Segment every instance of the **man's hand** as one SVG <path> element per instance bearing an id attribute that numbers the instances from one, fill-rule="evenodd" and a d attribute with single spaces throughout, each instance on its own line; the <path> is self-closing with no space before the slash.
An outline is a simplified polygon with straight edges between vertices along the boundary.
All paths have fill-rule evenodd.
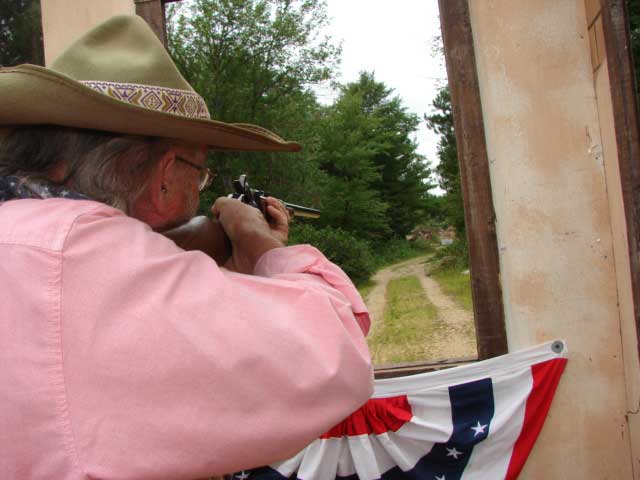
<path id="1" fill-rule="evenodd" d="M 232 255 L 230 268 L 241 273 L 252 274 L 256 263 L 261 256 L 269 250 L 285 246 L 288 235 L 288 214 L 282 204 L 276 199 L 266 200 L 267 212 L 271 219 L 271 224 L 269 224 L 260 210 L 234 199 L 222 197 L 216 200 L 211 210 L 213 214 L 219 221 L 232 244 Z"/>
<path id="2" fill-rule="evenodd" d="M 271 228 L 272 234 L 286 245 L 288 241 L 289 223 L 291 219 L 291 215 L 281 201 L 273 197 L 262 197 L 262 200 L 266 206 L 266 213 L 268 222 Z"/>

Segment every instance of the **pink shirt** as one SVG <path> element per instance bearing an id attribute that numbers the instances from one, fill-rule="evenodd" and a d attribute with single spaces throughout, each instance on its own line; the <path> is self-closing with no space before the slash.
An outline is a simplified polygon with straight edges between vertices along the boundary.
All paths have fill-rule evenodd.
<path id="1" fill-rule="evenodd" d="M 92 201 L 51 199 L 10 201 L 0 205 L 0 479 L 191 479 L 249 468 L 289 457 L 364 403 L 372 392 L 372 371 L 364 335 L 370 326 L 367 311 L 357 292 L 344 273 L 311 246 L 295 246 L 268 251 L 259 261 L 253 277 L 226 271 L 200 252 L 185 252 L 146 225 L 114 209 Z"/>

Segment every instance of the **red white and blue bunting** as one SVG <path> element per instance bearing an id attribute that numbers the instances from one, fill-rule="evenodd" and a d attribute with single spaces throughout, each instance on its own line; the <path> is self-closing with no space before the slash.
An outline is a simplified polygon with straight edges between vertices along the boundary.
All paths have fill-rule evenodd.
<path id="1" fill-rule="evenodd" d="M 246 480 L 282 480 L 292 478 L 304 480 L 354 480 L 399 479 L 436 480 L 515 479 L 520 472 L 542 427 L 567 360 L 564 342 L 554 341 L 526 350 L 456 368 L 407 377 L 377 380 L 373 397 L 362 407 L 290 459 L 270 466 L 236 474 L 235 478 Z"/>

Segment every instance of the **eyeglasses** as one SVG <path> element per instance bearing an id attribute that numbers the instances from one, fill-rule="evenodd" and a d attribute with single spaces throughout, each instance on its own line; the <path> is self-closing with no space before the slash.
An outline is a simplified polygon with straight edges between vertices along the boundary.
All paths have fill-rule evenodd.
<path id="1" fill-rule="evenodd" d="M 215 173 L 208 168 L 197 164 L 175 154 L 176 159 L 199 170 L 200 171 L 200 175 L 198 188 L 200 192 L 210 187 L 215 177 Z"/>

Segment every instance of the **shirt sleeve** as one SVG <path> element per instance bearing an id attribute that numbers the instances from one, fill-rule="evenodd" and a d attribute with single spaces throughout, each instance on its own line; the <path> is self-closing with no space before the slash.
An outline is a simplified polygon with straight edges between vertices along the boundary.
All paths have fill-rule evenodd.
<path id="1" fill-rule="evenodd" d="M 265 253 L 256 266 L 255 275 L 243 275 L 223 270 L 201 252 L 185 252 L 135 219 L 111 213 L 96 212 L 79 217 L 69 234 L 63 252 L 61 307 L 62 342 L 68 408 L 81 467 L 89 478 L 196 478 L 264 465 L 291 456 L 363 404 L 372 394 L 372 369 L 364 335 L 370 325 L 365 306 L 346 275 L 311 246 L 286 247 Z"/>
<path id="2" fill-rule="evenodd" d="M 349 278 L 339 267 L 328 261 L 320 251 L 309 245 L 298 245 L 290 247 L 275 249 L 266 252 L 259 260 L 254 270 L 254 274 L 274 278 L 285 279 L 291 281 L 310 281 L 317 280 L 318 285 L 323 285 L 328 294 L 336 294 L 331 289 L 339 291 L 350 304 L 355 317 L 365 335 L 369 332 L 370 322 L 368 311 L 360 295 Z"/>

